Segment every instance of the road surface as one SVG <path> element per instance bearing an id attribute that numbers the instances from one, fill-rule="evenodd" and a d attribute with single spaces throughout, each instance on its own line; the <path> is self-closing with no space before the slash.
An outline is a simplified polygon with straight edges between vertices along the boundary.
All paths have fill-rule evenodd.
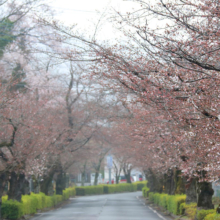
<path id="1" fill-rule="evenodd" d="M 131 193 L 125 193 L 104 195 L 88 196 L 72 198 L 70 203 L 56 210 L 51 211 L 43 213 L 39 213 L 34 217 L 30 220 L 164 220 L 166 219 L 154 212 L 149 207 L 145 206 L 143 199 L 141 199 L 141 192 L 135 192 Z"/>

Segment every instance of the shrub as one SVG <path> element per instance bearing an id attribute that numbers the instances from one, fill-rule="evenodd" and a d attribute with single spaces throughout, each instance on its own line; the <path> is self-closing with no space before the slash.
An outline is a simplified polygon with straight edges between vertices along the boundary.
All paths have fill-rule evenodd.
<path id="1" fill-rule="evenodd" d="M 197 218 L 198 220 L 202 220 L 209 214 L 217 213 L 216 212 L 216 210 L 214 209 L 210 209 L 212 210 L 198 210 L 197 213 Z"/>
<path id="2" fill-rule="evenodd" d="M 103 193 L 108 194 L 117 192 L 117 185 L 103 185 Z"/>
<path id="3" fill-rule="evenodd" d="M 70 197 L 72 197 L 76 195 L 76 192 L 75 187 L 71 187 L 66 189 L 70 191 Z"/>
<path id="4" fill-rule="evenodd" d="M 186 203 L 181 203 L 180 206 L 180 215 L 184 215 L 185 211 L 185 209 Z"/>
<path id="5" fill-rule="evenodd" d="M 2 196 L 2 202 L 4 202 L 8 200 L 8 195 L 4 195 L 6 196 Z"/>
<path id="6" fill-rule="evenodd" d="M 75 188 L 71 187 L 64 190 L 63 191 L 63 195 L 59 195 L 47 196 L 43 193 L 35 194 L 36 193 L 31 193 L 31 195 L 23 195 L 21 201 L 22 202 L 18 202 L 13 200 L 6 200 L 9 198 L 6 196 L 2 197 L 2 207 L 1 209 L 3 218 L 12 219 L 18 219 L 23 215 L 28 214 L 32 214 L 36 213 L 38 209 L 49 208 L 54 206 L 67 199 L 71 196 L 74 196 L 76 193 Z"/>
<path id="7" fill-rule="evenodd" d="M 186 198 L 186 195 L 171 195 L 173 196 L 169 196 L 167 202 L 167 207 L 168 211 L 176 215 L 180 215 L 181 214 L 180 209 L 180 204 L 185 202 Z"/>
<path id="8" fill-rule="evenodd" d="M 85 187 L 85 195 L 92 195 L 103 194 L 103 186 L 101 185 L 97 186 L 95 186 Z"/>
<path id="9" fill-rule="evenodd" d="M 78 187 L 74 188 L 76 189 L 76 196 L 84 196 L 85 194 L 85 187 Z"/>
<path id="10" fill-rule="evenodd" d="M 161 194 L 157 193 L 154 193 L 153 198 L 153 200 L 154 204 L 159 205 L 160 197 Z"/>
<path id="11" fill-rule="evenodd" d="M 10 200 L 6 201 L 5 200 L 2 204 L 1 209 L 2 216 L 3 218 L 12 219 L 19 219 L 23 214 L 23 208 L 22 203 L 16 201 Z"/>
<path id="12" fill-rule="evenodd" d="M 159 202 L 159 206 L 163 207 L 163 208 L 167 209 L 167 203 L 169 196 L 168 194 L 161 194 Z"/>
<path id="13" fill-rule="evenodd" d="M 30 193 L 32 194 L 29 196 L 35 197 L 37 200 L 37 208 L 36 206 L 37 210 L 40 210 L 44 208 L 43 203 L 43 195 L 41 194 Z"/>
<path id="14" fill-rule="evenodd" d="M 213 214 L 209 214 L 205 216 L 204 220 L 214 220 L 214 218 L 216 214 L 217 213 L 211 213 Z"/>
<path id="15" fill-rule="evenodd" d="M 142 188 L 142 193 L 144 198 L 145 196 L 145 198 L 148 197 L 149 190 L 150 189 L 146 186 Z"/>
<path id="16" fill-rule="evenodd" d="M 154 202 L 154 194 L 155 193 L 151 192 L 149 194 L 149 200 L 152 202 Z"/>
<path id="17" fill-rule="evenodd" d="M 215 205 L 219 205 L 220 203 L 220 198 L 215 196 L 213 197 L 212 198 L 212 203 Z"/>
<path id="18" fill-rule="evenodd" d="M 65 188 L 67 189 L 63 190 L 63 200 L 66 200 L 72 196 L 75 196 L 76 195 L 76 191 L 74 187 L 69 187 L 71 188 Z"/>
<path id="19" fill-rule="evenodd" d="M 220 214 L 214 213 L 210 214 L 209 214 L 205 216 L 204 220 L 220 220 Z"/>
<path id="20" fill-rule="evenodd" d="M 191 203 L 189 204 L 185 204 L 185 215 L 191 219 L 195 219 L 196 214 L 197 210 L 197 204 L 195 203 Z"/>
<path id="21" fill-rule="evenodd" d="M 54 198 L 57 198 L 57 195 L 50 196 L 46 196 L 45 194 L 45 204 L 44 208 L 48 208 L 52 207 L 58 203 L 53 202 L 57 200 Z M 61 197 L 62 199 L 62 195 L 60 195 Z"/>
<path id="22" fill-rule="evenodd" d="M 141 190 L 145 187 L 147 187 L 147 181 L 138 181 L 134 183 L 133 184 L 137 186 L 137 190 L 139 191 L 143 191 Z"/>
<path id="23" fill-rule="evenodd" d="M 27 195 L 23 195 L 21 201 L 23 204 L 23 214 L 32 214 L 36 213 L 38 204 L 37 205 L 38 201 L 37 198 L 35 196 Z"/>
<path id="24" fill-rule="evenodd" d="M 44 193 L 40 192 L 39 195 L 41 196 L 42 200 L 42 207 L 45 208 L 46 207 L 45 203 L 46 205 L 46 195 Z"/>

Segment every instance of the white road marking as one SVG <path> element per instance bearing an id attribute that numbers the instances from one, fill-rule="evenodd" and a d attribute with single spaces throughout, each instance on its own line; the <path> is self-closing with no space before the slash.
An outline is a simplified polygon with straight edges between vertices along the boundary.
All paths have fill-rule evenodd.
<path id="1" fill-rule="evenodd" d="M 156 211 L 150 207 L 148 205 L 148 208 L 152 210 L 154 213 L 158 215 L 158 217 L 159 217 L 164 220 L 165 220 L 167 219 L 162 216 Z"/>
<path id="2" fill-rule="evenodd" d="M 156 214 L 159 215 L 157 216 L 164 220 L 166 220 L 166 218 L 165 218 L 161 215 L 155 210 L 149 206 L 147 206 L 148 208 Z M 141 198 L 140 200 L 139 196 L 136 196 L 136 198 L 141 202 Z M 145 207 L 147 205 L 144 203 L 142 203 Z"/>

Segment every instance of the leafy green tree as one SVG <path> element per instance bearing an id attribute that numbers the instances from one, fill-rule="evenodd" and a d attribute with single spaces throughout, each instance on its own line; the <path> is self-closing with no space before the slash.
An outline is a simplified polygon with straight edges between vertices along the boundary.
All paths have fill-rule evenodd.
<path id="1" fill-rule="evenodd" d="M 7 18 L 3 18 L 0 22 L 0 59 L 3 56 L 5 48 L 8 44 L 12 43 L 15 38 L 15 37 L 12 32 L 12 31 L 14 27 L 14 23 Z"/>

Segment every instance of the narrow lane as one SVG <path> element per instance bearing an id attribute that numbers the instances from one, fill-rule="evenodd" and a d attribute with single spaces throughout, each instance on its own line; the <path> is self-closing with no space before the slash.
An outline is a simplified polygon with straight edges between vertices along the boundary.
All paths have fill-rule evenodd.
<path id="1" fill-rule="evenodd" d="M 141 196 L 141 192 L 134 192 L 132 193 L 125 193 L 105 195 L 91 196 L 80 197 L 71 199 L 71 203 L 62 207 L 59 209 L 52 211 L 39 214 L 35 217 L 30 220 L 159 220 L 163 219 L 142 203 L 144 202 L 137 198 Z"/>

